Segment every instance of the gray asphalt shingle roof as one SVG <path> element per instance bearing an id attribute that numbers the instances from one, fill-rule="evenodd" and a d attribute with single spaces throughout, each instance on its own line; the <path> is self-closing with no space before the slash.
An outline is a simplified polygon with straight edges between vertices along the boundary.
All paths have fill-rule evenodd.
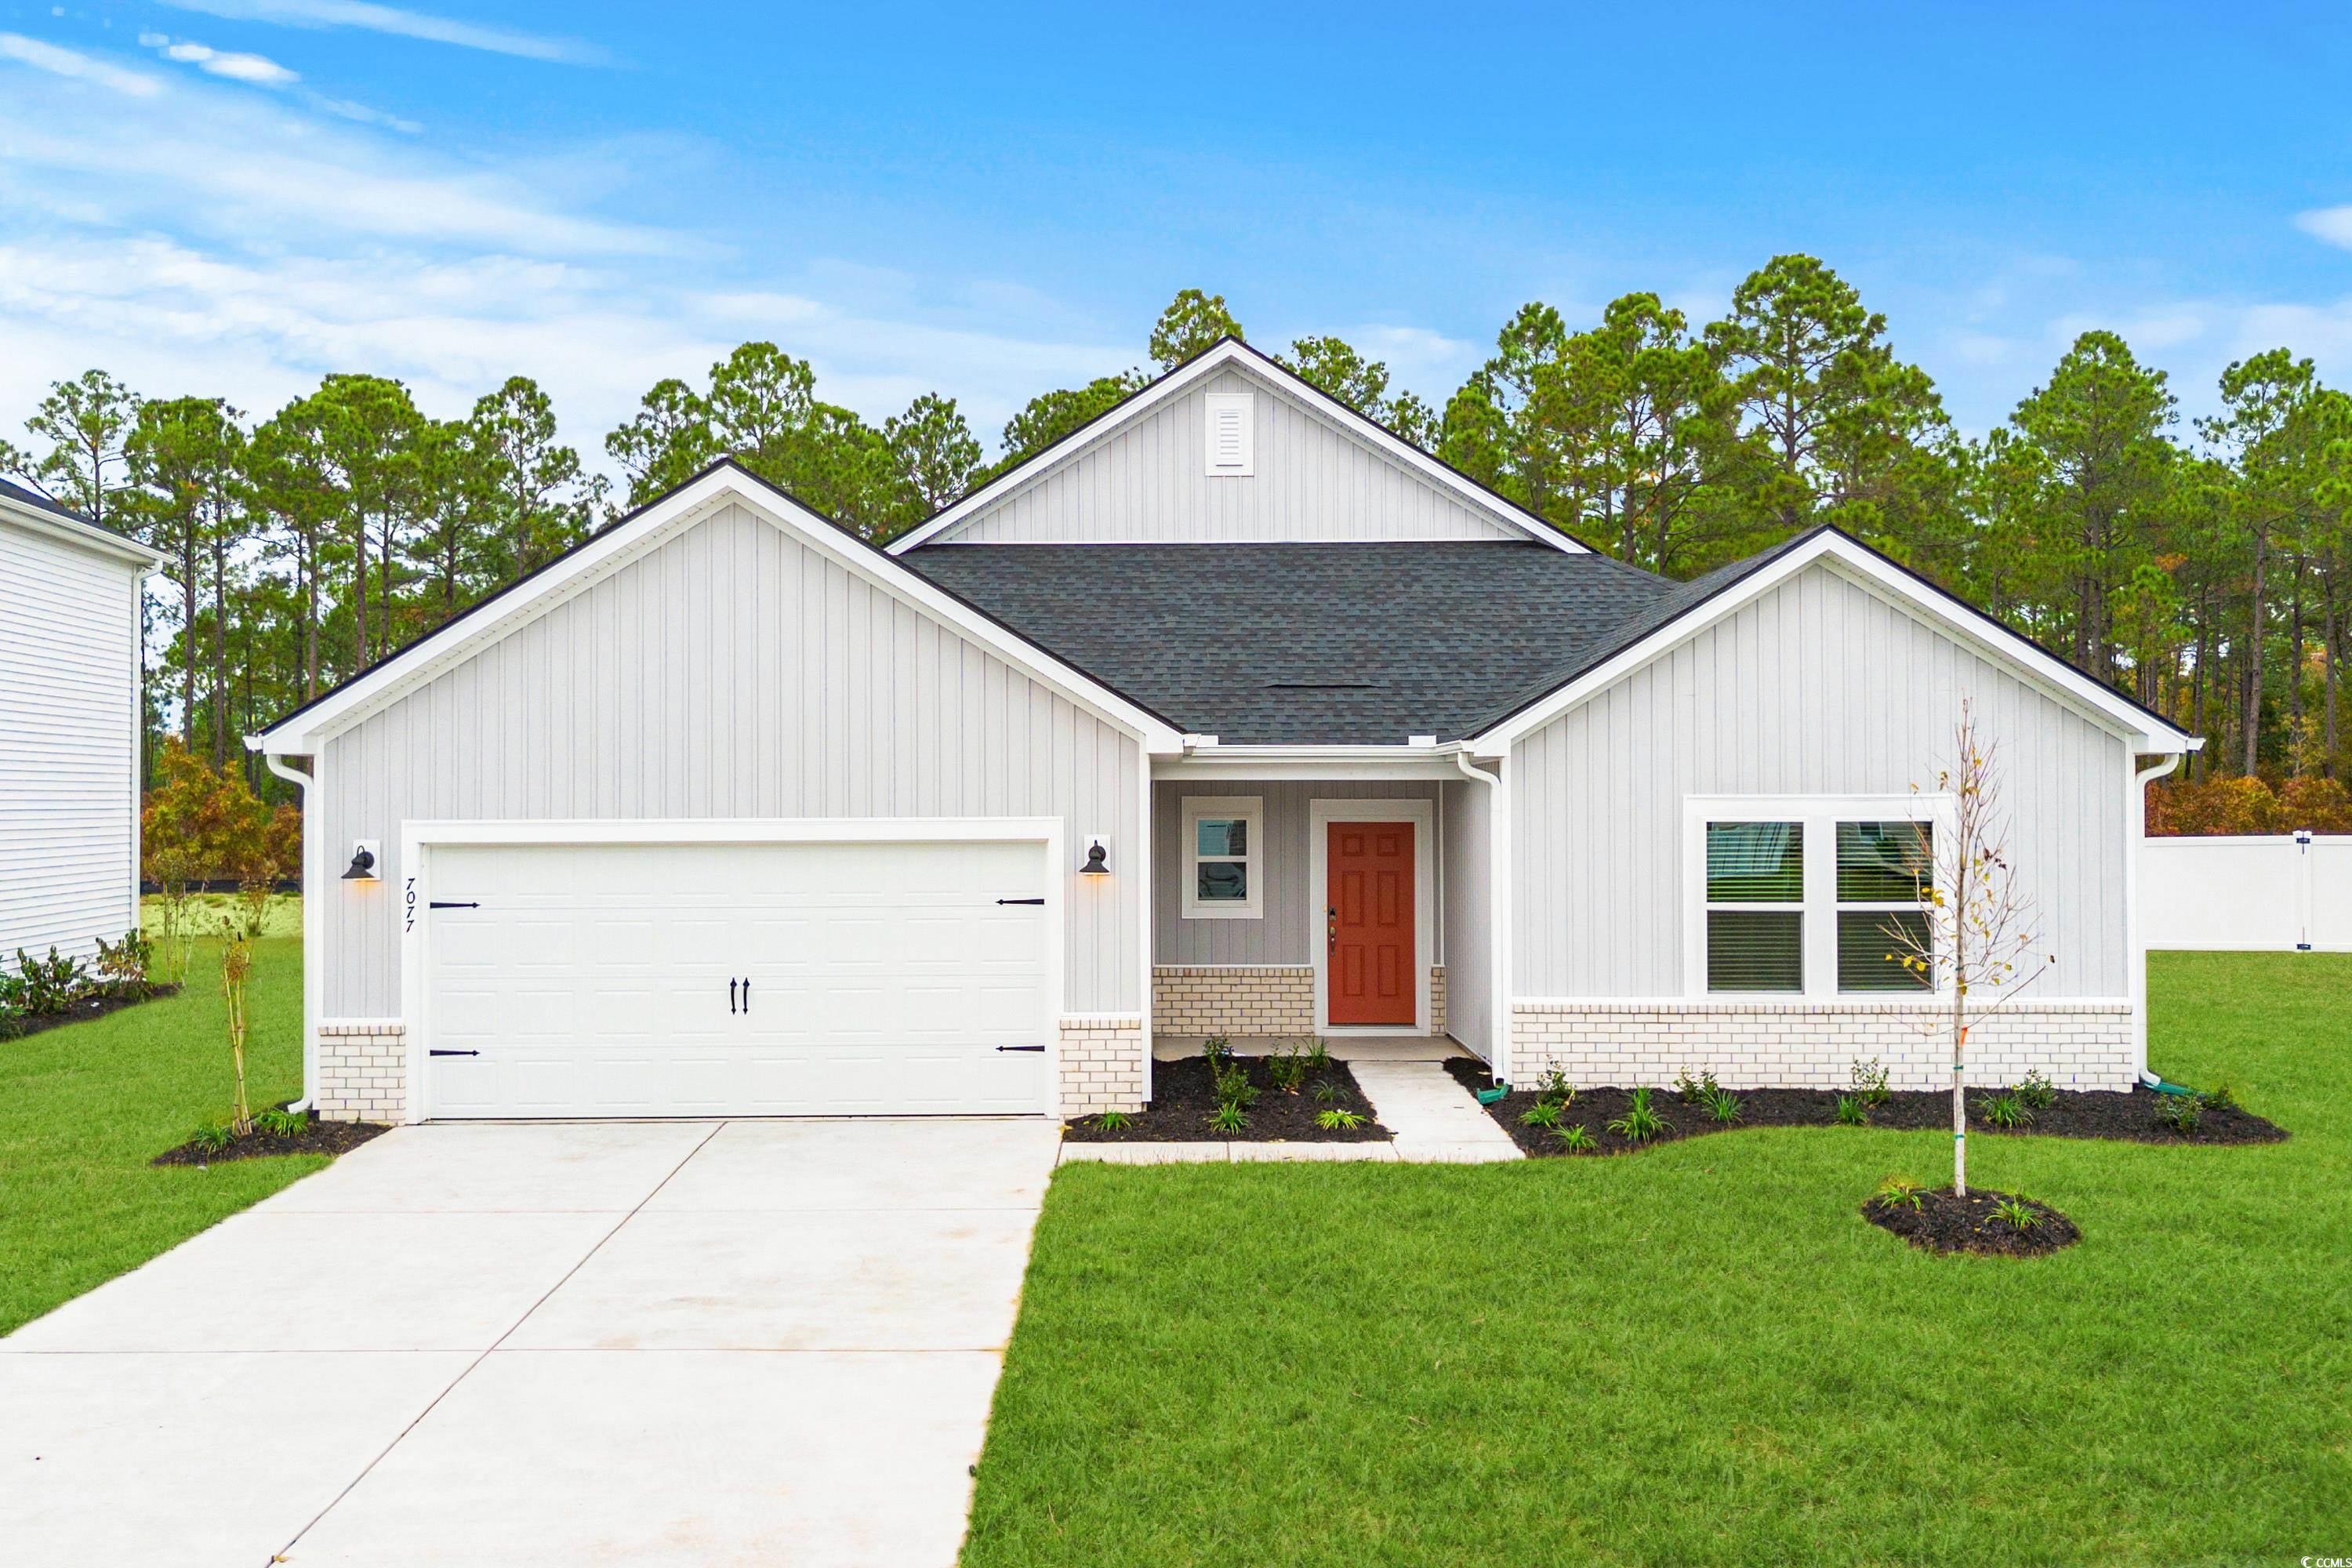
<path id="1" fill-rule="evenodd" d="M 1194 732 L 1214 733 L 1225 743 L 1399 744 L 1416 732 L 1452 741 L 1470 734 L 1607 656 L 1690 588 L 1598 554 L 1572 554 L 1537 542 L 1433 542 L 1202 545 L 928 545 L 899 560 L 1108 685 Z"/>

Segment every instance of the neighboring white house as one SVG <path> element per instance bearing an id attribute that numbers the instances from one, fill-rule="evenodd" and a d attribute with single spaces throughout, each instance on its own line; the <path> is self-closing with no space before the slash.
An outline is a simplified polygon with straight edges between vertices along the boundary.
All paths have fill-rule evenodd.
<path id="1" fill-rule="evenodd" d="M 16 950 L 89 957 L 100 936 L 113 940 L 138 924 L 141 758 L 141 584 L 162 556 L 14 485 L 0 481 L 0 958 L 13 965 Z"/>
<path id="2" fill-rule="evenodd" d="M 1970 1045 L 1971 1077 L 1999 1083 L 2036 1067 L 2071 1087 L 2127 1088 L 2144 1067 L 2144 952 L 2131 916 L 2144 769 L 2161 769 L 2197 741 L 1849 537 L 1821 529 L 1692 583 L 1671 583 L 1592 552 L 1237 342 L 1225 342 L 878 551 L 731 463 L 708 471 L 249 742 L 307 792 L 307 1088 L 326 1115 L 404 1118 L 997 1111 L 1068 1116 L 1147 1099 L 1152 1035 L 1445 1034 L 1522 1080 L 1557 1065 L 1581 1085 L 1666 1081 L 1685 1066 L 1734 1084 L 1843 1084 L 1855 1058 L 1880 1058 L 1900 1086 L 1933 1086 L 1950 1055 L 1925 1034 L 1945 1005 L 1884 960 L 1883 924 L 1904 916 L 1898 847 L 1942 807 L 1931 789 L 1964 697 L 2002 752 L 2021 872 L 2057 966 Z"/>

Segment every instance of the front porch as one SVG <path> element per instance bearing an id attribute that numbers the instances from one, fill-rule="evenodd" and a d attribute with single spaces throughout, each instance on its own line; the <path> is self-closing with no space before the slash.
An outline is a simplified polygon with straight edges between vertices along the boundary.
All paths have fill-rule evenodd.
<path id="1" fill-rule="evenodd" d="M 1486 992 L 1494 963 L 1486 938 L 1486 784 L 1425 762 L 1418 776 L 1370 777 L 1336 769 L 1328 776 L 1162 775 L 1152 787 L 1151 1030 L 1156 1059 L 1196 1054 L 1205 1037 L 1223 1036 L 1241 1055 L 1262 1054 L 1283 1041 L 1316 1036 L 1341 1060 L 1432 1061 L 1464 1053 L 1487 1055 Z"/>

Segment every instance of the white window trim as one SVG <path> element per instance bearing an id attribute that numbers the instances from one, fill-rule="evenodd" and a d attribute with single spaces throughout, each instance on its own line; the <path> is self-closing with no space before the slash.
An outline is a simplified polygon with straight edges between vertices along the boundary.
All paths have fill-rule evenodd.
<path id="1" fill-rule="evenodd" d="M 1183 797 L 1180 829 L 1181 836 L 1181 916 L 1186 919 L 1263 919 L 1265 858 L 1263 796 L 1215 796 L 1192 795 Z M 1198 823 L 1203 819 L 1239 819 L 1245 823 L 1246 853 L 1238 859 L 1244 866 L 1248 897 L 1239 901 L 1202 901 L 1198 897 Z M 1212 860 L 1231 860 L 1234 857 L 1212 857 Z"/>
<path id="2" fill-rule="evenodd" d="M 1726 1004 L 1790 1003 L 1840 1003 L 1864 1005 L 1949 996 L 1948 967 L 1938 961 L 1934 991 L 1841 991 L 1837 985 L 1837 911 L 1863 910 L 1911 909 L 1911 904 L 1840 904 L 1835 896 L 1836 824 L 1861 821 L 1915 821 L 1930 823 L 1940 845 L 1950 841 L 1953 801 L 1948 794 L 1907 794 L 1882 795 L 1693 795 L 1685 798 L 1683 877 L 1685 985 L 1686 999 Z M 1712 821 L 1800 822 L 1804 826 L 1804 900 L 1801 905 L 1759 903 L 1741 906 L 1762 911 L 1801 910 L 1804 915 L 1802 992 L 1733 992 L 1710 990 L 1707 985 L 1706 824 Z"/>
<path id="3" fill-rule="evenodd" d="M 1245 392 L 1204 394 L 1204 468 L 1207 477 L 1254 477 L 1255 466 L 1255 395 Z M 1218 428 L 1224 416 L 1237 411 L 1239 416 L 1239 458 L 1237 463 L 1221 464 L 1218 459 Z"/>

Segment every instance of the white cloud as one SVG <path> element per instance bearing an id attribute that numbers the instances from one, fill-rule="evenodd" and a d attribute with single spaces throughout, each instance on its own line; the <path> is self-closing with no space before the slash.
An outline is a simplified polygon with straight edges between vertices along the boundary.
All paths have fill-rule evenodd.
<path id="1" fill-rule="evenodd" d="M 164 58 L 178 63 L 191 64 L 209 74 L 253 85 L 275 88 L 291 85 L 300 79 L 298 73 L 264 56 L 250 53 L 220 51 L 193 41 L 156 40 L 157 35 L 142 35 L 141 43 L 158 48 Z"/>
<path id="2" fill-rule="evenodd" d="M 582 40 L 469 23 L 362 0 L 163 0 L 175 8 L 233 20 L 261 22 L 304 28 L 352 28 L 543 61 L 582 65 L 604 63 L 605 52 Z"/>
<path id="3" fill-rule="evenodd" d="M 2330 244 L 2352 249 L 2352 205 L 2305 211 L 2294 218 L 2295 226 L 2307 233 Z"/>
<path id="4" fill-rule="evenodd" d="M 332 98 L 314 92 L 305 94 L 305 100 L 314 110 L 359 123 L 381 126 L 409 135 L 418 134 L 424 128 L 419 122 L 352 100 Z"/>
<path id="5" fill-rule="evenodd" d="M 12 59 L 58 77 L 91 82 L 131 97 L 152 97 L 162 90 L 162 84 L 152 77 L 118 67 L 70 49 L 11 33 L 0 33 L 0 58 Z"/>

